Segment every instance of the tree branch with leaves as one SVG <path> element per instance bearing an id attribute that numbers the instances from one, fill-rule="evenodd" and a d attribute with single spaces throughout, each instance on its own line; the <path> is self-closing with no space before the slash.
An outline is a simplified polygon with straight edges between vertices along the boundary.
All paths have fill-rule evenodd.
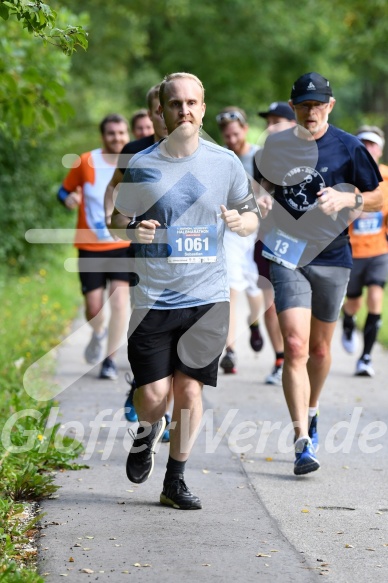
<path id="1" fill-rule="evenodd" d="M 0 15 L 4 20 L 8 20 L 10 16 L 15 16 L 18 21 L 31 33 L 40 38 L 46 43 L 54 44 L 60 48 L 66 55 L 70 55 L 75 51 L 77 46 L 86 50 L 88 45 L 87 33 L 82 26 L 67 26 L 63 29 L 56 27 L 57 17 L 57 13 L 51 7 L 40 0 L 33 0 L 29 1 L 21 0 L 1 0 L 0 5 Z"/>
<path id="2" fill-rule="evenodd" d="M 68 58 L 78 46 L 86 50 L 88 45 L 87 33 L 81 24 L 88 22 L 87 15 L 75 15 L 66 8 L 59 8 L 57 12 L 40 0 L 0 0 L 0 71 L 2 82 L 0 86 L 0 131 L 7 137 L 17 141 L 29 129 L 36 135 L 56 126 L 60 122 L 66 121 L 75 112 L 66 99 L 67 87 L 70 80 L 69 74 L 70 62 Z M 60 50 L 48 50 L 48 44 L 57 46 Z M 39 38 L 44 42 L 36 42 Z"/>

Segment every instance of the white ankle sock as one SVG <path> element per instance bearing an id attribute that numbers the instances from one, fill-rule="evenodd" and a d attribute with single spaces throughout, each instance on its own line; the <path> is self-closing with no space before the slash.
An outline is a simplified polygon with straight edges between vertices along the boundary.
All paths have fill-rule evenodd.
<path id="1" fill-rule="evenodd" d="M 296 441 L 294 445 L 295 445 L 295 452 L 297 453 L 301 453 L 303 450 L 307 440 L 308 443 L 310 440 L 309 436 L 300 436 Z"/>

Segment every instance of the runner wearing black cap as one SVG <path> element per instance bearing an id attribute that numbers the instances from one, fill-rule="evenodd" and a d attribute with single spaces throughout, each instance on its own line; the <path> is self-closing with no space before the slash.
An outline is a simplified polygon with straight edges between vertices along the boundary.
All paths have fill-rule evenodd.
<path id="1" fill-rule="evenodd" d="M 347 230 L 350 209 L 377 211 L 381 209 L 382 197 L 379 187 L 381 176 L 375 161 L 357 138 L 329 124 L 328 117 L 335 104 L 329 81 L 317 73 L 308 73 L 297 79 L 292 88 L 290 104 L 295 112 L 298 125 L 294 128 L 271 135 L 266 140 L 259 168 L 264 188 L 274 196 L 274 200 L 267 194 L 260 202 L 263 212 L 271 211 L 274 227 L 265 237 L 263 254 L 271 260 L 270 273 L 275 292 L 275 304 L 284 341 L 285 357 L 283 376 L 284 393 L 295 430 L 295 454 L 294 473 L 298 475 L 316 471 L 320 466 L 315 454 L 318 443 L 317 426 L 318 399 L 330 368 L 331 358 L 330 351 L 331 341 L 348 282 L 352 260 Z"/>
<path id="2" fill-rule="evenodd" d="M 295 124 L 295 114 L 293 110 L 287 102 L 280 101 L 278 102 L 272 102 L 269 106 L 267 111 L 258 112 L 258 116 L 259 116 L 265 119 L 267 123 L 267 130 L 269 133 L 273 133 L 273 130 L 278 131 L 288 128 Z M 278 124 L 283 124 L 275 129 L 274 127 Z"/>

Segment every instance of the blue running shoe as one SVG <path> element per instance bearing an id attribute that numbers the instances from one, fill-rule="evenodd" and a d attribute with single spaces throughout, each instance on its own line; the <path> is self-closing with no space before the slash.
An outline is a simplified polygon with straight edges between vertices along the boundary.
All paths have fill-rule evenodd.
<path id="1" fill-rule="evenodd" d="M 294 464 L 294 475 L 303 475 L 317 470 L 321 467 L 315 455 L 314 449 L 310 440 L 306 438 L 299 438 L 295 444 L 295 450 L 296 458 Z"/>
<path id="2" fill-rule="evenodd" d="M 169 424 L 171 423 L 171 419 L 170 415 L 166 413 L 165 416 L 166 423 L 166 427 L 163 433 L 161 442 L 167 443 L 170 442 L 170 435 Z"/>
<path id="3" fill-rule="evenodd" d="M 131 385 L 131 388 L 127 396 L 124 406 L 124 412 L 126 419 L 130 422 L 134 422 L 139 421 L 134 407 L 133 400 L 133 396 L 136 389 L 136 384 L 135 379 L 131 379 L 130 375 L 126 372 L 125 378 L 127 383 Z"/>
<path id="4" fill-rule="evenodd" d="M 317 422 L 319 413 L 317 413 L 314 417 L 310 418 L 310 422 L 309 431 L 308 433 L 312 443 L 315 452 L 318 452 L 319 440 L 317 428 Z"/>

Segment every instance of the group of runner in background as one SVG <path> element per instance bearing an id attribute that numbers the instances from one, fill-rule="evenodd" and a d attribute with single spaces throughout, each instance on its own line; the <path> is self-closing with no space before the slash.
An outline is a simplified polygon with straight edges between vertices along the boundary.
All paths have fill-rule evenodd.
<path id="1" fill-rule="evenodd" d="M 328 124 L 328 116 L 335 104 L 329 82 L 319 74 L 309 73 L 297 80 L 292 90 L 290 102 L 282 101 L 271 103 L 267 110 L 257 112 L 266 121 L 268 138 L 264 147 L 247 142 L 249 127 L 246 112 L 236 105 L 223 108 L 216 117 L 225 148 L 232 151 L 242 163 L 263 216 L 258 229 L 246 237 L 228 228 L 228 214 L 221 213 L 226 223 L 224 241 L 230 296 L 230 323 L 225 347 L 218 366 L 227 374 L 238 373 L 235 344 L 238 317 L 237 297 L 240 292 L 245 292 L 249 308 L 249 345 L 255 353 L 263 348 L 262 315 L 273 351 L 273 366 L 264 378 L 266 384 L 283 386 L 291 416 L 297 427 L 307 405 L 301 403 L 294 386 L 298 378 L 306 380 L 305 365 L 316 391 L 312 390 L 308 412 L 308 436 L 303 421 L 295 436 L 296 447 L 295 473 L 307 473 L 319 468 L 314 451 L 318 410 L 318 397 L 330 366 L 330 345 L 339 306 L 346 295 L 342 308 L 342 345 L 350 355 L 357 352 L 356 316 L 362 304 L 363 292 L 366 287 L 367 318 L 362 326 L 363 344 L 356 362 L 355 375 L 372 377 L 374 373 L 371 354 L 381 323 L 384 286 L 388 278 L 388 167 L 378 163 L 383 154 L 385 134 L 376 126 L 361 126 L 355 135 L 359 141 Z M 121 182 L 131 156 L 163 141 L 168 133 L 159 105 L 159 85 L 150 89 L 147 96 L 147 109 L 136 111 L 129 124 L 120 114 L 109 115 L 100 124 L 102 147 L 83 154 L 79 163 L 70 170 L 58 192 L 58 199 L 69 209 L 78 209 L 78 235 L 75 244 L 79 251 L 80 275 L 86 317 L 92 328 L 91 338 L 85 350 L 85 359 L 92 364 L 101 363 L 100 378 L 114 380 L 118 378 L 115 356 L 127 321 L 128 285 L 136 285 L 137 274 L 112 269 L 112 261 L 134 257 L 132 245 L 113 236 L 108 230 L 114 206 L 113 192 Z M 328 154 L 321 143 L 329 144 L 351 167 L 361 151 L 360 167 L 354 175 L 355 193 L 344 191 L 350 200 L 336 210 L 336 190 L 331 187 L 316 189 L 313 202 L 300 190 L 304 200 L 300 210 L 304 212 L 318 206 L 324 215 L 335 221 L 341 210 L 350 211 L 348 236 L 345 229 L 316 252 L 300 271 L 304 279 L 292 280 L 299 259 L 308 256 L 309 249 L 296 240 L 301 250 L 295 265 L 285 271 L 263 239 L 270 241 L 276 230 L 272 219 L 265 216 L 274 203 L 295 195 L 292 186 L 276 179 L 270 169 L 280 150 L 292 152 L 300 124 L 310 130 L 322 158 L 320 172 L 327 172 L 333 151 Z M 314 295 L 320 300 L 316 285 L 324 273 L 331 286 L 336 268 L 342 268 L 343 281 L 337 283 L 332 306 L 324 309 L 314 304 Z M 310 305 L 313 294 L 311 334 L 319 340 L 317 346 L 310 344 L 309 357 L 299 352 L 301 344 L 309 341 L 310 324 L 299 327 L 300 310 Z M 131 422 L 137 419 L 133 399 L 137 384 L 133 378 L 126 403 L 126 416 Z M 169 441 L 168 425 L 171 419 L 173 392 L 171 382 L 165 423 L 159 427 L 165 441 Z M 111 311 L 110 320 L 106 326 L 103 313 L 103 298 L 107 285 Z M 347 284 L 350 263 L 344 250 L 350 237 L 354 264 Z M 287 288 L 294 294 L 297 285 L 309 300 L 286 298 Z M 378 181 L 384 198 L 383 208 L 379 211 L 377 201 Z M 88 260 L 99 266 L 98 273 L 82 268 Z M 314 180 L 307 173 L 298 183 L 304 185 L 303 179 Z M 297 313 L 295 321 L 283 315 Z M 274 286 L 278 302 L 276 308 L 273 300 Z M 110 268 L 104 273 L 104 262 L 109 262 Z M 358 148 L 362 141 L 368 154 Z M 107 340 L 105 358 L 103 352 L 105 336 Z M 136 140 L 130 142 L 129 129 Z M 306 290 L 306 280 L 313 290 Z M 279 216 L 278 210 L 268 216 Z M 171 154 L 165 145 L 167 158 Z M 298 345 L 292 346 L 294 336 Z"/>
<path id="2" fill-rule="evenodd" d="M 81 256 L 111 257 L 129 254 L 128 243 L 114 240 L 104 228 L 107 210 L 104 199 L 107 182 L 111 184 L 111 194 L 120 182 L 130 156 L 165 137 L 167 132 L 158 112 L 158 85 L 151 88 L 147 96 L 148 108 L 135 111 L 129 122 L 122 116 L 117 114 L 107 116 L 100 124 L 102 147 L 82 155 L 80 164 L 69 172 L 58 193 L 59 200 L 69 209 L 78 209 L 78 229 L 90 231 L 85 242 L 77 238 L 75 244 Z M 384 196 L 384 205 L 381 211 L 365 213 L 349 223 L 349 231 L 354 262 L 348 287 L 346 300 L 342 308 L 343 322 L 342 344 L 347 353 L 355 354 L 359 341 L 356 324 L 356 316 L 363 302 L 363 291 L 366 287 L 367 318 L 362 326 L 363 344 L 355 369 L 356 376 L 374 376 L 371 354 L 381 324 L 384 287 L 388 277 L 388 249 L 387 236 L 388 204 L 388 165 L 378 164 L 384 182 L 380 183 Z M 224 239 L 230 288 L 230 325 L 225 351 L 220 361 L 220 367 L 227 374 L 237 374 L 237 357 L 235 349 L 238 293 L 245 291 L 249 307 L 248 325 L 250 330 L 249 342 L 253 352 L 261 352 L 264 342 L 260 327 L 261 313 L 274 354 L 273 368 L 265 378 L 265 383 L 281 386 L 284 357 L 283 341 L 274 304 L 269 272 L 269 260 L 262 256 L 262 237 L 257 241 L 257 233 L 243 239 L 237 237 L 227 230 Z M 117 370 L 114 359 L 117 348 L 117 336 L 122 335 L 123 325 L 117 326 L 117 322 L 127 323 L 127 286 L 119 290 L 120 299 L 111 300 L 111 322 L 105 327 L 102 307 L 104 290 L 108 283 L 110 297 L 122 281 L 134 281 L 126 274 L 106 274 L 98 276 L 80 271 L 85 304 L 85 314 L 93 329 L 91 339 L 85 350 L 85 359 L 92 364 L 101 362 L 104 339 L 108 336 L 107 354 L 101 365 L 100 378 L 117 380 Z M 255 194 L 259 196 L 258 169 L 262 147 L 247 141 L 249 127 L 246 112 L 239 107 L 229 106 L 221 110 L 216 118 L 222 137 L 224 146 L 234 152 L 241 161 L 252 183 Z M 258 112 L 259 116 L 265 120 L 267 135 L 279 132 L 296 125 L 295 113 L 286 101 L 272 102 L 267 110 Z M 385 143 L 384 132 L 377 126 L 363 125 L 355 133 L 378 163 L 382 156 Z M 136 420 L 136 415 L 132 412 L 129 419 Z M 266 225 L 263 221 L 259 229 L 265 230 Z"/>

